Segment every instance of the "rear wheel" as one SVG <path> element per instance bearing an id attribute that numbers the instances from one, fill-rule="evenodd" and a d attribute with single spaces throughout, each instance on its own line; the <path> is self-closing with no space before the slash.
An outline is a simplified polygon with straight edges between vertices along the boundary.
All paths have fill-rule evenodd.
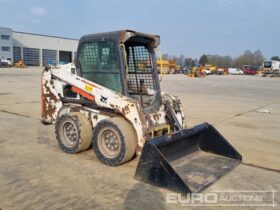
<path id="1" fill-rule="evenodd" d="M 74 154 L 85 150 L 88 149 L 91 143 L 92 133 L 92 127 L 89 121 L 84 114 L 83 114 L 79 112 L 72 112 L 74 113 L 65 114 L 57 118 L 56 124 L 55 127 L 56 135 L 58 142 L 59 146 L 64 152 Z"/>
<path id="2" fill-rule="evenodd" d="M 133 126 L 127 121 L 123 118 L 119 117 L 115 117 L 100 121 L 95 127 L 93 132 L 92 145 L 95 152 L 100 161 L 107 165 L 116 166 L 128 161 L 135 155 L 135 153 L 137 142 L 137 137 L 134 130 Z"/>

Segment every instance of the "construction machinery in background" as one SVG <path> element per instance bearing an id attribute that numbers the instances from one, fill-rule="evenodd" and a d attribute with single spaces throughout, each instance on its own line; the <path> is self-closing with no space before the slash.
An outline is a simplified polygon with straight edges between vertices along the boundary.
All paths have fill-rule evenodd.
<path id="1" fill-rule="evenodd" d="M 1 66 L 6 67 L 12 67 L 13 65 L 11 59 L 4 59 L 6 60 L 1 59 L 0 62 Z M 14 67 L 19 68 L 25 68 L 27 67 L 24 62 L 23 60 L 19 60 L 18 62 L 14 63 Z"/>
<path id="2" fill-rule="evenodd" d="M 228 74 L 228 68 L 226 67 L 221 67 L 217 68 L 217 69 L 214 73 L 217 75 L 224 75 Z"/>
<path id="3" fill-rule="evenodd" d="M 214 74 L 217 69 L 217 67 L 213 65 L 209 64 L 207 64 L 203 67 L 202 66 L 202 70 L 205 72 L 207 73 L 205 74 Z"/>
<path id="4" fill-rule="evenodd" d="M 157 61 L 157 65 L 158 71 L 160 74 L 160 70 L 162 66 L 162 73 L 165 74 L 174 74 L 178 73 L 181 69 L 181 66 L 179 65 L 177 65 L 176 60 L 172 59 L 173 60 L 162 59 L 158 60 Z"/>
<path id="5" fill-rule="evenodd" d="M 206 71 L 211 72 L 207 74 L 223 75 L 226 75 L 227 73 L 227 68 L 223 67 L 219 67 L 211 64 L 207 64 L 202 68 Z"/>
<path id="6" fill-rule="evenodd" d="M 205 71 L 201 65 L 197 66 L 196 66 L 192 68 L 192 70 L 189 75 L 191 77 L 204 77 L 206 76 L 206 72 Z"/>
<path id="7" fill-rule="evenodd" d="M 218 75 L 223 75 L 227 74 L 227 68 L 218 67 L 210 64 L 206 64 L 205 66 L 199 65 L 192 68 L 192 70 L 189 75 L 191 77 L 204 77 L 204 76 L 213 74 Z"/>
<path id="8" fill-rule="evenodd" d="M 55 124 L 55 132 L 59 147 L 65 152 L 73 154 L 86 150 L 91 146 L 99 160 L 103 163 L 110 166 L 117 166 L 131 160 L 135 155 L 140 156 L 135 175 L 136 179 L 183 193 L 197 192 L 201 191 L 213 183 L 240 163 L 242 158 L 240 154 L 230 145 L 214 127 L 206 123 L 187 129 L 182 104 L 178 97 L 161 92 L 156 60 L 155 49 L 160 45 L 160 36 L 152 35 L 127 30 L 87 35 L 80 39 L 77 52 L 77 63 L 58 66 L 47 66 L 42 74 L 41 86 L 42 104 L 42 123 L 47 124 Z"/>
<path id="9" fill-rule="evenodd" d="M 169 74 L 171 72 L 170 69 L 169 64 L 169 60 L 161 59 L 162 60 L 157 60 L 157 65 L 158 73 L 167 74 Z"/>
<path id="10" fill-rule="evenodd" d="M 202 66 L 200 65 L 196 65 L 198 66 L 194 66 L 190 71 L 188 71 L 186 75 L 189 77 L 204 77 L 208 74 L 206 73 L 210 73 L 210 71 L 206 69 Z"/>
<path id="11" fill-rule="evenodd" d="M 18 68 L 26 68 L 26 66 L 23 60 L 18 61 L 16 64 L 15 62 L 15 67 Z"/>
<path id="12" fill-rule="evenodd" d="M 169 67 L 171 71 L 171 74 L 175 74 L 179 72 L 181 68 L 181 66 L 177 64 L 175 59 L 171 60 L 169 60 Z"/>

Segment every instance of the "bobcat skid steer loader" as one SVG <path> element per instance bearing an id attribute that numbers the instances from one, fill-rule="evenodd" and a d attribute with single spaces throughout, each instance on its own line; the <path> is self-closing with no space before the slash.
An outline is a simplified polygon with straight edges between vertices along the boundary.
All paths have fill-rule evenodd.
<path id="1" fill-rule="evenodd" d="M 58 66 L 47 66 L 42 74 L 41 88 L 42 98 L 42 122 L 46 124 L 55 124 L 55 131 L 59 147 L 66 153 L 77 153 L 86 150 L 91 146 L 99 160 L 107 165 L 116 166 L 131 160 L 136 154 L 140 157 L 134 178 L 162 187 L 185 193 L 201 191 L 236 166 L 241 160 L 241 156 L 209 123 L 202 124 L 189 129 L 185 129 L 185 120 L 180 99 L 175 96 L 161 93 L 157 68 L 155 50 L 160 42 L 160 37 L 127 30 L 87 35 L 81 38 L 78 47 L 76 64 L 69 64 Z"/>

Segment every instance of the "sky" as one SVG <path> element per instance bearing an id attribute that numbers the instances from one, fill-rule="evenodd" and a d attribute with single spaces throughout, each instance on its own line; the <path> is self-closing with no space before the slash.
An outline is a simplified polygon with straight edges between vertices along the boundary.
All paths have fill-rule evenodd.
<path id="1" fill-rule="evenodd" d="M 161 52 L 178 56 L 183 55 L 187 57 L 199 58 L 202 54 L 223 55 L 228 55 L 235 57 L 241 54 L 246 50 L 256 51 L 261 50 L 266 58 L 276 55 L 280 56 L 280 0 L 160 0 L 68 0 L 0 0 L 0 26 L 11 28 L 15 31 L 19 31 L 59 36 L 78 39 L 83 35 L 93 33 L 111 31 L 125 29 L 129 29 L 153 34 L 157 34 L 161 36 Z"/>

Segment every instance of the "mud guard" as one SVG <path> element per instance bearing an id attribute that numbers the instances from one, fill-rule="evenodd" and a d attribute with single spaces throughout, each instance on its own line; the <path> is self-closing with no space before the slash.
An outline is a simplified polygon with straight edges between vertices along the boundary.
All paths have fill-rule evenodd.
<path id="1" fill-rule="evenodd" d="M 180 131 L 173 135 L 157 137 L 145 143 L 135 174 L 135 179 L 178 192 L 183 193 L 189 193 L 200 192 L 215 182 L 224 175 L 231 170 L 241 162 L 242 157 L 212 125 L 205 123 L 196 126 L 190 129 L 185 129 Z"/>

